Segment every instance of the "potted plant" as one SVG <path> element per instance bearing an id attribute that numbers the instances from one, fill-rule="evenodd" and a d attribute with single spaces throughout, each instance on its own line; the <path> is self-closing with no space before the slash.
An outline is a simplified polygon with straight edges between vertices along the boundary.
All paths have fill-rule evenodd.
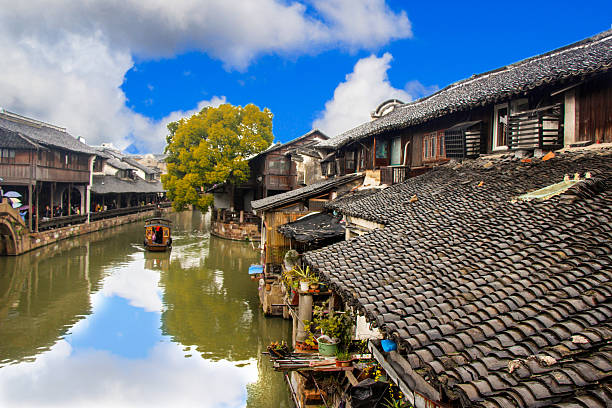
<path id="1" fill-rule="evenodd" d="M 351 364 L 352 358 L 352 354 L 345 350 L 339 350 L 336 355 L 336 367 L 349 367 Z"/>
<path id="2" fill-rule="evenodd" d="M 326 356 L 332 356 L 336 354 L 339 349 L 347 351 L 352 339 L 353 320 L 351 313 L 345 312 L 346 313 L 334 311 L 326 312 L 327 307 L 327 303 L 323 305 L 315 307 L 313 321 L 315 328 L 323 334 L 317 340 L 319 347 L 319 353 Z"/>
<path id="3" fill-rule="evenodd" d="M 294 275 L 299 279 L 300 290 L 304 292 L 308 291 L 310 284 L 314 279 L 318 279 L 315 274 L 311 271 L 308 265 L 304 270 L 297 264 L 292 270 Z"/>
<path id="4" fill-rule="evenodd" d="M 312 276 L 310 280 L 310 284 L 309 285 L 310 289 L 315 290 L 317 290 L 319 287 L 319 278 L 316 276 Z"/>

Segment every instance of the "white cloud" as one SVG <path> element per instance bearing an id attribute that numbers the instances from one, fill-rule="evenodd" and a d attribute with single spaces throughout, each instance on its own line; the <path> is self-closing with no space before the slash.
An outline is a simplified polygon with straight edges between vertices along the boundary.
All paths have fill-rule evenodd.
<path id="1" fill-rule="evenodd" d="M 188 50 L 202 51 L 224 62 L 227 67 L 245 69 L 252 60 L 261 54 L 299 55 L 316 53 L 330 48 L 359 49 L 374 49 L 394 39 L 411 37 L 411 24 L 405 13 L 395 13 L 381 0 L 314 0 L 306 2 L 275 0 L 176 0 L 126 0 L 84 1 L 56 0 L 50 7 L 47 0 L 33 0 L 25 2 L 11 2 L 0 7 L 0 51 L 0 106 L 12 111 L 66 127 L 70 133 L 84 137 L 91 144 L 110 142 L 123 149 L 132 142 L 145 151 L 158 151 L 163 147 L 166 123 L 156 122 L 128 108 L 126 96 L 120 88 L 126 73 L 134 65 L 133 55 L 145 58 L 171 57 Z"/>
<path id="2" fill-rule="evenodd" d="M 390 99 L 398 99 L 404 102 L 409 102 L 415 99 L 428 94 L 436 90 L 437 86 L 427 87 L 416 81 L 411 81 L 402 89 L 394 88 L 390 82 L 387 73 L 393 58 L 390 53 L 386 53 L 381 57 L 371 56 L 358 60 L 354 67 L 353 72 L 346 75 L 345 82 L 340 83 L 336 88 L 332 99 L 326 102 L 324 111 L 314 120 L 312 127 L 320 129 L 330 136 L 334 136 L 370 120 L 370 115 L 381 102 Z"/>
<path id="3" fill-rule="evenodd" d="M 0 370 L 0 406 L 41 407 L 85 406 L 90 407 L 220 407 L 241 407 L 246 405 L 246 385 L 258 380 L 257 361 L 250 360 L 238 367 L 236 363 L 223 360 L 215 362 L 205 360 L 195 352 L 191 358 L 186 358 L 181 345 L 161 341 L 151 351 L 150 356 L 143 360 L 122 358 L 103 351 L 80 351 L 76 353 L 66 340 L 60 340 L 49 351 L 37 357 L 35 361 L 6 366 Z"/>

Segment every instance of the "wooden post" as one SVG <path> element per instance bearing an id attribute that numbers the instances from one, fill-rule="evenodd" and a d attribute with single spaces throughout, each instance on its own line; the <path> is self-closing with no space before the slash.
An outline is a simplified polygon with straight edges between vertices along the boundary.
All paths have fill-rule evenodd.
<path id="1" fill-rule="evenodd" d="M 71 195 L 72 183 L 70 183 L 68 187 L 68 216 L 72 215 L 71 214 Z"/>
<path id="2" fill-rule="evenodd" d="M 244 212 L 242 209 L 240 212 L 240 216 L 239 221 L 241 225 L 244 221 Z"/>
<path id="3" fill-rule="evenodd" d="M 50 201 L 51 213 L 51 217 L 49 218 L 53 218 L 54 216 L 54 202 L 55 186 L 55 182 L 52 182 L 51 185 L 51 194 Z"/>
<path id="4" fill-rule="evenodd" d="M 297 327 L 296 342 L 303 342 L 307 339 L 307 334 L 304 328 L 304 321 L 306 320 L 311 321 L 313 312 L 313 298 L 311 294 L 301 292 L 299 295 L 298 318 Z"/>
<path id="5" fill-rule="evenodd" d="M 35 185 L 36 199 L 36 214 L 35 231 L 38 232 L 39 232 L 39 221 L 40 213 L 39 204 L 39 200 L 40 190 L 38 184 Z"/>
<path id="6" fill-rule="evenodd" d="M 32 223 L 32 207 L 33 203 L 32 198 L 32 183 L 30 182 L 28 186 L 28 210 L 29 214 L 28 221 L 28 227 L 30 232 L 33 232 Z"/>

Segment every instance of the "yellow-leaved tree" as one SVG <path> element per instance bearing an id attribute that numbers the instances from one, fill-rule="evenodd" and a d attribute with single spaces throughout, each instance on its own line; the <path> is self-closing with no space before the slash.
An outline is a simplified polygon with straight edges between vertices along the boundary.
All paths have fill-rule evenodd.
<path id="1" fill-rule="evenodd" d="M 260 109 L 251 103 L 244 107 L 224 104 L 216 108 L 206 107 L 193 116 L 168 124 L 169 133 L 165 150 L 167 167 L 167 174 L 162 175 L 162 182 L 175 209 L 180 211 L 190 204 L 202 211 L 206 211 L 212 202 L 212 195 L 203 193 L 206 189 L 216 184 L 226 182 L 232 186 L 248 180 L 250 174 L 247 158 L 266 149 L 273 142 L 272 121 L 273 115 L 268 108 Z"/>

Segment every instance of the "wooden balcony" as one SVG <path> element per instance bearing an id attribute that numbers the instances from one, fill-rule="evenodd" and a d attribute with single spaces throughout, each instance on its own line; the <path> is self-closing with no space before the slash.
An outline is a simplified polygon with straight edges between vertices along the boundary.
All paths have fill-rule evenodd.
<path id="1" fill-rule="evenodd" d="M 561 113 L 561 104 L 540 108 L 518 113 L 510 116 L 508 126 L 509 145 L 510 149 L 533 149 L 537 148 L 541 149 L 554 150 L 563 147 L 563 121 Z"/>
<path id="2" fill-rule="evenodd" d="M 89 172 L 86 170 L 80 170 L 57 168 L 41 166 L 36 167 L 29 164 L 17 163 L 0 163 L 0 177 L 4 179 L 4 183 L 27 184 L 30 180 L 35 181 L 47 181 L 71 183 L 89 183 Z"/>
<path id="3" fill-rule="evenodd" d="M 297 180 L 297 175 L 293 174 L 282 174 L 265 174 L 265 186 L 267 190 L 292 190 L 296 186 Z"/>
<path id="4" fill-rule="evenodd" d="M 410 166 L 389 166 L 385 167 L 381 167 L 380 174 L 381 184 L 391 185 L 400 183 L 406 180 L 411 177 L 411 170 Z"/>
<path id="5" fill-rule="evenodd" d="M 31 171 L 31 166 L 28 164 L 10 164 L 0 163 L 0 176 L 4 181 L 5 184 L 27 184 L 30 180 L 32 172 Z"/>

